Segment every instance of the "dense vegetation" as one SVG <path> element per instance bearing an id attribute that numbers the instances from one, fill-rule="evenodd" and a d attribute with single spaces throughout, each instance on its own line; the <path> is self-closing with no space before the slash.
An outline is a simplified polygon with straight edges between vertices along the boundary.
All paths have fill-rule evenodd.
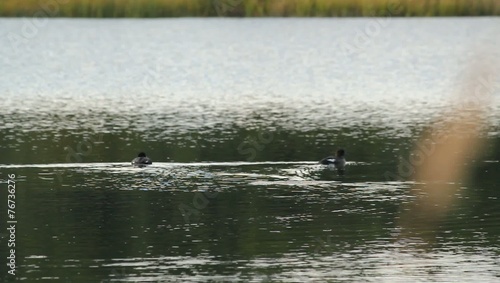
<path id="1" fill-rule="evenodd" d="M 104 17 L 108 18 L 119 17 L 202 17 L 223 16 L 246 17 L 258 17 L 262 16 L 289 17 L 293 16 L 304 17 L 389 16 L 477 16 L 500 15 L 500 2 L 496 0 L 373 0 L 235 0 L 91 0 L 1 0 L 0 5 L 0 16 L 7 17 L 29 17 L 33 16 L 70 17 Z"/>

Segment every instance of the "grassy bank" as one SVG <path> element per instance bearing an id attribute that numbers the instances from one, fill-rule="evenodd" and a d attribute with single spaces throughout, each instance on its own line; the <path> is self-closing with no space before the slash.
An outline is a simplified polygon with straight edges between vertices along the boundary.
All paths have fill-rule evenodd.
<path id="1" fill-rule="evenodd" d="M 500 0 L 495 0 L 0 0 L 0 17 L 38 16 L 65 17 L 104 17 L 108 18 L 119 17 L 206 17 L 218 16 L 255 17 L 265 16 L 286 17 L 296 16 L 303 17 L 331 17 L 354 16 L 485 16 L 500 15 Z"/>

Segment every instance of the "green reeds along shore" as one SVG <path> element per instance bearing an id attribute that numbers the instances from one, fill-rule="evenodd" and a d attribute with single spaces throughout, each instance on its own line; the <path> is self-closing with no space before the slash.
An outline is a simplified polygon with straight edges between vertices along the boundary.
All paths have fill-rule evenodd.
<path id="1" fill-rule="evenodd" d="M 104 18 L 127 17 L 212 17 L 219 16 L 242 17 L 337 17 L 392 16 L 500 16 L 500 0 L 0 0 L 0 17 L 41 17 L 45 16 L 54 17 L 91 17 Z"/>

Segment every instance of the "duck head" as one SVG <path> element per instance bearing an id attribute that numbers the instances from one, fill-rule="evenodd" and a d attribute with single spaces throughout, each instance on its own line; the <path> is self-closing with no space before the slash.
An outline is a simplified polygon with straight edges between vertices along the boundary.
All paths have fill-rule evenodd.
<path id="1" fill-rule="evenodd" d="M 338 149 L 336 152 L 336 157 L 343 158 L 345 154 L 345 153 L 344 149 Z"/>

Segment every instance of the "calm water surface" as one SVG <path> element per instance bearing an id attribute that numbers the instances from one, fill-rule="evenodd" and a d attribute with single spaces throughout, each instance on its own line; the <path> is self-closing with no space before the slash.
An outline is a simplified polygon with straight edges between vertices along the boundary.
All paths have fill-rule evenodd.
<path id="1" fill-rule="evenodd" d="M 500 21 L 496 18 L 464 19 L 228 19 L 94 20 L 53 19 L 40 22 L 33 32 L 27 33 L 27 19 L 0 19 L 0 192 L 4 201 L 7 197 L 7 174 L 16 174 L 16 278 L 6 274 L 8 266 L 0 265 L 1 281 L 100 282 L 485 282 L 500 281 L 500 209 L 498 185 L 500 170 L 500 99 L 498 71 L 491 80 L 493 96 L 482 136 L 486 141 L 486 155 L 463 161 L 472 165 L 470 181 L 442 185 L 457 188 L 444 216 L 432 221 L 418 213 L 411 217 L 412 226 L 404 219 L 418 198 L 426 198 L 426 185 L 413 182 L 403 165 L 420 134 L 448 108 L 451 98 L 464 86 L 463 74 L 477 55 L 487 50 L 499 59 Z M 315 162 L 339 147 L 345 147 L 349 161 L 344 175 Z M 146 151 L 155 164 L 146 168 L 132 168 L 128 162 L 140 151 Z M 7 230 L 1 231 L 0 258 L 8 257 Z M 0 203 L 2 227 L 7 224 L 6 201 Z"/>

